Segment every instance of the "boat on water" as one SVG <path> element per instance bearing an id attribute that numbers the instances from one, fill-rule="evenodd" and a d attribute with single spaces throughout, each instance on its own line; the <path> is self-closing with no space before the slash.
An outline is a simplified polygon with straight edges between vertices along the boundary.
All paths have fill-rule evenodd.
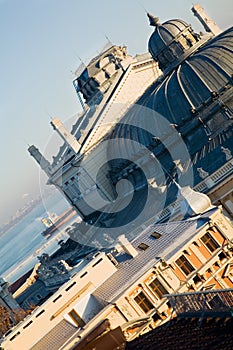
<path id="1" fill-rule="evenodd" d="M 41 221 L 45 226 L 46 228 L 40 233 L 47 238 L 48 238 L 55 232 L 63 225 L 67 222 L 68 222 L 78 213 L 71 207 L 66 210 L 60 215 L 58 215 L 54 213 L 47 213 L 47 217 L 43 217 L 41 220 Z"/>

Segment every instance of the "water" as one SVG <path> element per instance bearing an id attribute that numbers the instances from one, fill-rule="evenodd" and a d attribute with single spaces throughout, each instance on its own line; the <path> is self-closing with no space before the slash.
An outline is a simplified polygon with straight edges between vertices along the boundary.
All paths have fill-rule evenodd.
<path id="1" fill-rule="evenodd" d="M 38 262 L 37 255 L 40 255 L 44 252 L 50 254 L 59 248 L 58 241 L 62 239 L 66 240 L 68 236 L 64 231 L 65 226 L 59 230 L 48 239 L 41 235 L 41 233 L 45 228 L 41 221 L 41 218 L 46 215 L 47 211 L 55 213 L 59 215 L 60 214 L 69 207 L 67 202 L 57 194 L 55 194 L 46 199 L 46 202 L 40 203 L 16 225 L 1 236 L 0 237 L 0 276 L 10 282 L 14 281 L 34 266 Z"/>

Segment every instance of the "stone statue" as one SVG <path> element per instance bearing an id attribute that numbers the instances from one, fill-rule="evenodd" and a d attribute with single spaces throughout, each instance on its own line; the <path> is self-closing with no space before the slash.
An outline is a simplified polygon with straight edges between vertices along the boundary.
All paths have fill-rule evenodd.
<path id="1" fill-rule="evenodd" d="M 224 153 L 226 157 L 226 161 L 230 160 L 232 157 L 231 151 L 229 149 L 222 146 L 221 149 L 223 153 Z"/>
<path id="2" fill-rule="evenodd" d="M 200 167 L 201 168 L 197 168 L 197 170 L 199 174 L 199 176 L 203 179 L 204 179 L 209 176 L 209 173 L 205 171 Z"/>

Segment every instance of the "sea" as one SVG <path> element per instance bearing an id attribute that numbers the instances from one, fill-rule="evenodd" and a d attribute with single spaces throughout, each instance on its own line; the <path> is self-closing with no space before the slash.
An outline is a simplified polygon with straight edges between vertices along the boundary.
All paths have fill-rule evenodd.
<path id="1" fill-rule="evenodd" d="M 69 223 L 66 223 L 48 238 L 44 237 L 41 233 L 45 228 L 44 224 L 41 221 L 42 218 L 47 216 L 47 212 L 59 215 L 65 211 L 69 206 L 66 200 L 59 194 L 53 194 L 42 201 L 38 204 L 13 227 L 0 236 L 0 276 L 4 278 L 8 282 L 12 283 L 32 268 L 38 261 L 37 257 L 43 253 L 46 253 L 50 255 L 59 248 L 58 242 L 62 240 L 66 241 L 69 237 L 65 230 Z M 75 215 L 73 222 L 78 218 Z"/>

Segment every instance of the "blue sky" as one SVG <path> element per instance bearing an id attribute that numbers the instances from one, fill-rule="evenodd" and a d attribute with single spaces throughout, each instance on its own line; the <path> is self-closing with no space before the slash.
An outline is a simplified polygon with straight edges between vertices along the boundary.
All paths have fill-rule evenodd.
<path id="1" fill-rule="evenodd" d="M 192 1 L 186 0 L 153 1 L 149 0 L 120 0 L 116 1 L 104 0 L 95 1 L 66 0 L 0 0 L 0 41 L 1 45 L 0 84 L 1 88 L 0 99 L 0 143 L 1 172 L 0 193 L 1 197 L 0 218 L 0 225 L 8 219 L 28 198 L 25 194 L 32 196 L 39 192 L 39 168 L 27 152 L 27 143 L 36 145 L 43 151 L 51 139 L 53 132 L 49 124 L 50 118 L 57 117 L 64 121 L 68 119 L 80 110 L 80 106 L 72 85 L 73 73 L 80 63 L 78 56 L 86 63 L 106 42 L 105 34 L 115 44 L 125 44 L 132 55 L 146 52 L 148 39 L 153 29 L 148 24 L 145 10 L 159 17 L 161 22 L 174 18 L 180 18 L 193 25 L 196 31 L 203 30 L 195 17 L 191 14 Z M 202 0 L 201 4 L 221 28 L 225 29 L 233 24 L 233 0 Z"/>

